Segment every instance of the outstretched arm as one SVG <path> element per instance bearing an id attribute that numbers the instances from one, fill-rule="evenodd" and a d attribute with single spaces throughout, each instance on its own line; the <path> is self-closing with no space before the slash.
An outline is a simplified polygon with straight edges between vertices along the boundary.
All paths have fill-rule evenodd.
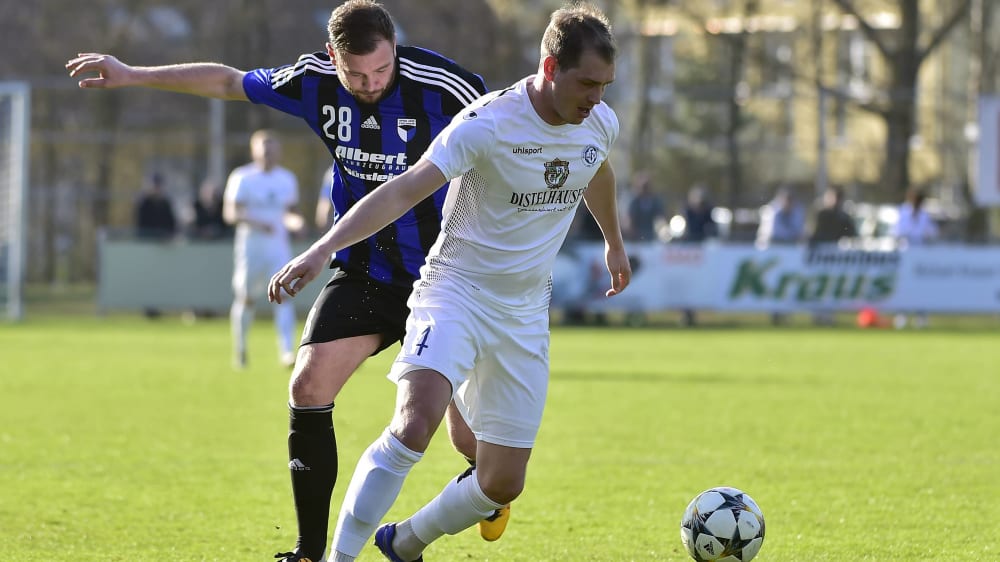
<path id="1" fill-rule="evenodd" d="M 610 297 L 624 290 L 630 282 L 631 272 L 630 264 L 624 247 L 618 215 L 616 192 L 615 176 L 610 163 L 605 161 L 592 179 L 584 196 L 587 207 L 600 228 L 605 239 L 605 254 L 606 264 L 611 277 L 611 287 L 605 294 Z"/>
<path id="2" fill-rule="evenodd" d="M 365 196 L 346 213 L 317 241 L 307 250 L 288 263 L 273 276 L 268 286 L 268 297 L 271 302 L 282 303 L 281 289 L 293 297 L 325 268 L 330 256 L 340 250 L 368 238 L 401 216 L 419 202 L 432 194 L 446 182 L 446 178 L 436 166 L 428 160 L 421 159 L 404 173 L 386 182 Z"/>
<path id="3" fill-rule="evenodd" d="M 83 77 L 79 82 L 80 88 L 115 88 L 131 86 L 139 86 L 226 100 L 247 100 L 242 81 L 245 72 L 235 68 L 215 63 L 192 63 L 147 67 L 132 66 L 121 62 L 112 55 L 97 53 L 82 53 L 65 63 L 71 77 L 75 77 L 96 74 L 96 76 Z"/>

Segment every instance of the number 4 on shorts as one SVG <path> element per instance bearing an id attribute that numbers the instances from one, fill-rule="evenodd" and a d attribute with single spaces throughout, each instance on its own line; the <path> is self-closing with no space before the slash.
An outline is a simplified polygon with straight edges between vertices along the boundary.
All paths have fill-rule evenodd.
<path id="1" fill-rule="evenodd" d="M 416 345 L 416 353 L 419 357 L 421 355 L 423 350 L 429 347 L 426 343 L 428 337 L 431 330 L 431 326 L 427 326 L 422 332 L 419 340 Z"/>

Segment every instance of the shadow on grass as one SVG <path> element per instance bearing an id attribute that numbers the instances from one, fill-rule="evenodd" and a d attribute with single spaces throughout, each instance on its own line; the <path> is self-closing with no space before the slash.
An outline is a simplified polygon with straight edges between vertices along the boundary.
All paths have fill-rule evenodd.
<path id="1" fill-rule="evenodd" d="M 572 372 L 552 370 L 551 381 L 604 382 L 618 384 L 658 384 L 683 386 L 694 385 L 801 385 L 819 386 L 823 383 L 815 379 L 804 377 L 796 379 L 783 378 L 764 375 L 748 375 L 734 376 L 717 373 L 689 374 L 621 373 L 612 374 L 593 372 Z"/>

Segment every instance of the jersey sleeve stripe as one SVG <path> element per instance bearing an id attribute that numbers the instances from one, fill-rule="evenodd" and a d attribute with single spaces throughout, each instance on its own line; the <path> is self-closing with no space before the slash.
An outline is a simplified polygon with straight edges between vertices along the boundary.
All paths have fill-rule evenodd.
<path id="1" fill-rule="evenodd" d="M 303 66 L 296 66 L 294 70 L 290 67 L 286 70 L 280 71 L 273 74 L 271 79 L 273 87 L 277 88 L 287 83 L 297 76 L 302 74 L 310 70 L 321 74 L 336 75 L 336 71 L 331 70 L 328 68 L 319 67 L 312 65 L 305 65 Z"/>
<path id="2" fill-rule="evenodd" d="M 300 57 L 294 66 L 288 66 L 278 70 L 273 73 L 271 79 L 273 88 L 278 88 L 287 83 L 295 77 L 307 71 L 311 71 L 322 74 L 332 75 L 336 75 L 336 69 L 329 60 L 324 60 L 312 54 L 305 54 Z"/>
<path id="3" fill-rule="evenodd" d="M 467 105 L 479 97 L 479 93 L 474 86 L 460 76 L 439 67 L 429 66 L 416 63 L 408 59 L 400 58 L 400 72 L 404 75 L 415 80 L 426 83 L 440 85 L 446 89 Z"/>
<path id="4" fill-rule="evenodd" d="M 469 105 L 473 100 L 454 89 L 452 85 L 446 82 L 422 76 L 416 75 L 406 70 L 401 70 L 401 74 L 406 77 L 425 84 L 440 86 L 442 88 L 447 91 L 464 105 Z"/>
<path id="5" fill-rule="evenodd" d="M 415 74 L 430 77 L 434 77 L 452 84 L 463 91 L 466 96 L 471 96 L 471 100 L 477 99 L 480 95 L 477 89 L 466 80 L 459 75 L 439 67 L 420 64 L 408 59 L 401 58 L 400 61 L 401 70 L 404 69 L 408 70 Z"/>
<path id="6" fill-rule="evenodd" d="M 314 64 L 328 69 L 329 70 L 335 70 L 333 63 L 327 58 L 322 58 L 313 53 L 307 53 L 300 56 L 296 64 L 296 66 L 300 64 Z"/>
<path id="7" fill-rule="evenodd" d="M 321 66 L 311 63 L 306 64 L 300 64 L 293 67 L 286 67 L 274 73 L 275 75 L 290 76 L 299 75 L 307 70 L 311 70 L 318 73 L 332 75 L 336 75 L 336 70 L 328 66 Z"/>

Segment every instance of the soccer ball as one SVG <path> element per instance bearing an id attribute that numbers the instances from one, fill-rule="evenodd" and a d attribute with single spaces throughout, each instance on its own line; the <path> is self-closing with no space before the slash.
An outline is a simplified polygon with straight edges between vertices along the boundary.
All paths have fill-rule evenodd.
<path id="1" fill-rule="evenodd" d="M 759 551 L 764 540 L 765 526 L 763 513 L 751 497 L 738 489 L 729 487 L 716 487 L 702 492 L 691 501 L 682 518 L 680 530 L 682 542 L 692 558 L 697 561 L 745 562 L 754 558 Z"/>

